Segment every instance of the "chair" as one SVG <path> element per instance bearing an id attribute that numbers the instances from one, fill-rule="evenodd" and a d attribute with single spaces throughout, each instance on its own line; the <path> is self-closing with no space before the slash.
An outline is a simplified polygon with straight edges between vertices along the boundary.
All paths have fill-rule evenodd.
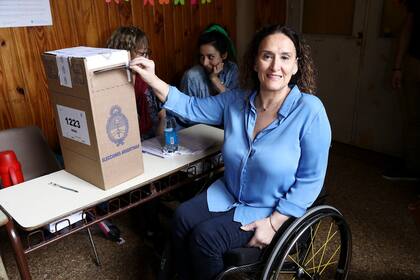
<path id="1" fill-rule="evenodd" d="M 0 279 L 3 280 L 8 280 L 8 278 L 2 259 L 0 255 Z M 1 211 L 0 212 L 0 228 L 8 222 L 8 219 L 6 215 Z"/>
<path id="2" fill-rule="evenodd" d="M 21 164 L 24 180 L 29 180 L 57 171 L 63 169 L 44 138 L 40 129 L 35 126 L 27 126 L 29 127 L 18 128 L 14 128 L 0 131 L 0 151 L 9 150 L 13 150 Z M 89 228 L 87 228 L 89 238 L 95 257 L 97 266 L 101 264 L 98 257 L 95 245 Z"/>
<path id="3" fill-rule="evenodd" d="M 13 150 L 15 153 L 22 166 L 22 172 L 26 181 L 38 177 L 60 170 L 62 168 L 51 150 L 47 144 L 39 128 L 34 126 L 28 126 L 30 127 L 16 128 L 0 131 L 0 151 L 9 150 Z"/>

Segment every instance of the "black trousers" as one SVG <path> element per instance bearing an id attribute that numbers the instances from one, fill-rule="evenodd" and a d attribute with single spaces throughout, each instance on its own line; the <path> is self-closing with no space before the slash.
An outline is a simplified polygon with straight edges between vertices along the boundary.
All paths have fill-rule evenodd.
<path id="1" fill-rule="evenodd" d="M 245 246 L 254 234 L 254 232 L 246 232 L 240 229 L 241 223 L 233 221 L 234 209 L 226 212 L 210 212 L 208 208 L 206 191 L 187 201 L 181 204 L 176 211 L 173 222 L 173 252 L 175 261 L 176 269 L 181 279 L 213 279 L 224 269 L 223 258 L 223 254 L 231 249 Z"/>

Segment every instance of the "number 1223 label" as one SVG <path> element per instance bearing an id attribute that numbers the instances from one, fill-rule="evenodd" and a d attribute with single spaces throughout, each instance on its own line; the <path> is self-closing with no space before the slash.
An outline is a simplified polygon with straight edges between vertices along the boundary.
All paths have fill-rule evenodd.
<path id="1" fill-rule="evenodd" d="M 83 111 L 64 106 L 60 105 L 56 105 L 63 137 L 65 137 L 84 144 L 90 145 L 90 141 L 85 112 Z"/>

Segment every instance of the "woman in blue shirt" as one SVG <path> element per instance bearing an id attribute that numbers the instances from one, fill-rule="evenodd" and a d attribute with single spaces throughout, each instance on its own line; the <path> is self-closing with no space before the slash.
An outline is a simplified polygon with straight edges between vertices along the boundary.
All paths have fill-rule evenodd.
<path id="1" fill-rule="evenodd" d="M 258 31 L 245 54 L 241 77 L 244 90 L 229 91 L 203 99 L 186 96 L 164 82 L 155 75 L 153 61 L 141 58 L 132 61 L 131 68 L 140 74 L 146 82 L 150 84 L 166 109 L 192 121 L 224 126 L 224 143 L 222 151 L 225 165 L 224 177 L 215 182 L 203 193 L 180 205 L 175 214 L 173 234 L 178 273 L 182 279 L 213 279 L 223 268 L 223 254 L 231 249 L 247 245 L 262 248 L 268 245 L 279 228 L 288 218 L 302 216 L 318 195 L 322 187 L 326 171 L 331 137 L 330 125 L 324 108 L 319 99 L 313 95 L 315 89 L 313 64 L 308 47 L 294 31 L 287 27 L 271 26 Z"/>

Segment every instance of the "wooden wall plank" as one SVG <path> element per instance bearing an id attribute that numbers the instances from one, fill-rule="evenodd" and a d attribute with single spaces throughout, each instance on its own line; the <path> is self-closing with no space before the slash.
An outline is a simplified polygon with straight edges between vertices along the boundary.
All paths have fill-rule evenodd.
<path id="1" fill-rule="evenodd" d="M 24 78 L 23 86 L 25 93 L 25 97 L 30 106 L 31 124 L 37 124 L 42 130 L 49 131 L 55 128 L 53 120 L 53 113 L 49 101 L 47 86 L 44 79 L 38 79 L 45 75 L 40 55 L 54 42 L 49 42 L 45 35 L 49 33 L 47 29 L 39 27 L 27 27 L 25 28 L 14 29 L 15 41 L 18 46 L 22 45 L 31 46 L 31 49 L 27 48 L 18 48 L 20 64 L 22 71 L 22 75 Z M 56 143 L 56 139 L 51 139 L 50 143 Z"/>
<path id="2" fill-rule="evenodd" d="M 0 129 L 36 124 L 41 128 L 46 136 L 52 148 L 57 148 L 57 134 L 46 82 L 41 56 L 44 51 L 84 45 L 95 47 L 103 47 L 113 30 L 122 25 L 126 26 L 133 25 L 140 27 L 148 35 L 156 66 L 157 73 L 165 80 L 172 84 L 177 85 L 185 69 L 191 67 L 196 61 L 196 44 L 199 33 L 211 22 L 219 23 L 227 27 L 232 36 L 236 33 L 236 0 L 214 0 L 208 4 L 200 4 L 192 6 L 189 0 L 185 0 L 185 5 L 174 6 L 173 1 L 168 5 L 161 5 L 158 0 L 154 0 L 155 6 L 143 6 L 143 0 L 122 1 L 119 5 L 112 1 L 108 4 L 103 0 L 68 0 L 64 1 L 50 1 L 53 22 L 53 26 L 10 28 L 0 28 Z"/>
<path id="3" fill-rule="evenodd" d="M 172 73 L 175 73 L 175 64 L 173 59 L 175 50 L 175 33 L 174 31 L 176 27 L 173 25 L 174 19 L 173 7 L 169 5 L 165 5 L 163 14 L 165 23 L 164 28 L 164 37 L 165 43 L 162 47 L 164 48 L 165 58 L 161 58 L 153 57 L 157 61 L 164 61 L 161 66 L 167 69 L 157 69 L 158 73 L 163 73 L 166 80 L 172 84 L 176 83 L 175 79 Z M 153 44 L 152 46 L 155 50 L 156 47 Z"/>
<path id="4" fill-rule="evenodd" d="M 286 0 L 263 0 L 255 2 L 255 23 L 256 29 L 260 29 L 262 27 L 266 25 L 275 24 L 285 24 L 286 16 Z"/>
<path id="5" fill-rule="evenodd" d="M 15 39 L 14 32 L 15 29 L 11 28 L 2 28 L 0 31 L 0 62 L 1 68 L 2 84 L 0 96 L 2 96 L 3 101 L 1 107 L 2 124 L 7 125 L 12 125 L 15 127 L 23 126 L 27 123 L 31 124 L 31 109 L 25 96 L 29 92 L 25 87 L 23 73 L 23 67 L 20 63 L 19 54 L 18 50 L 20 49 Z"/>

